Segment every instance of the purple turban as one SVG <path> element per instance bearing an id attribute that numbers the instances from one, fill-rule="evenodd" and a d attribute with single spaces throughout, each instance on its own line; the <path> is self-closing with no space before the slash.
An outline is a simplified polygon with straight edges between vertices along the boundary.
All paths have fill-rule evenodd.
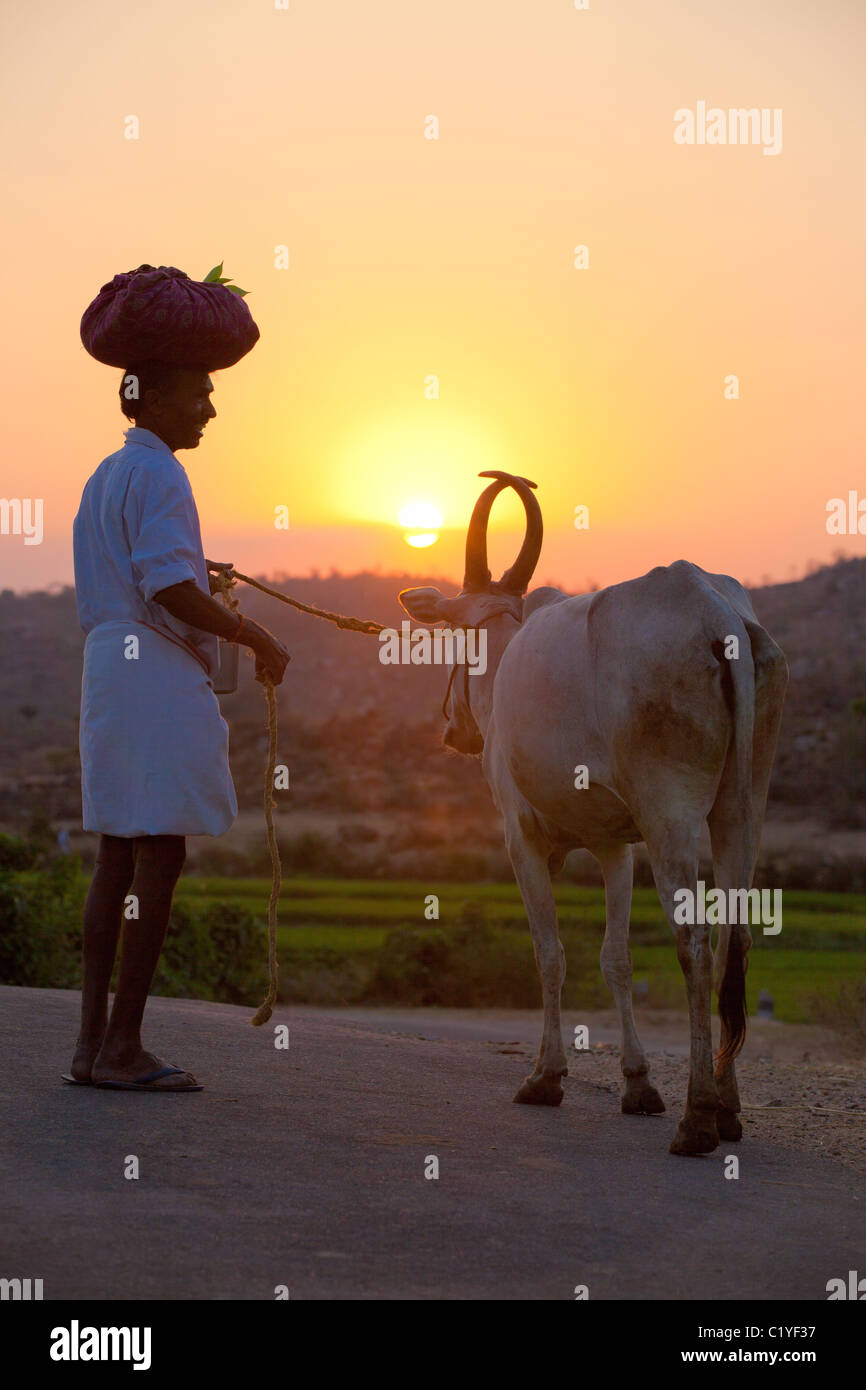
<path id="1" fill-rule="evenodd" d="M 185 272 L 170 266 L 153 267 L 145 264 L 133 271 L 115 275 L 87 308 L 81 320 L 81 341 L 90 355 L 106 365 L 119 368 L 150 359 L 180 366 L 197 364 L 209 371 L 232 366 L 253 347 L 261 335 L 242 297 L 224 285 L 191 280 Z"/>

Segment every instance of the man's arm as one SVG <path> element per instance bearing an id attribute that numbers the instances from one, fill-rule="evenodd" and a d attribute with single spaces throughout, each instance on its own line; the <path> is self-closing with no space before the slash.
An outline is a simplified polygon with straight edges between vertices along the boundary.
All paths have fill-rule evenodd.
<path id="1" fill-rule="evenodd" d="M 192 579 L 159 590 L 153 597 L 174 617 L 190 626 L 229 640 L 233 639 L 238 627 L 239 613 L 232 614 L 220 603 L 202 592 Z M 245 618 L 238 644 L 250 647 L 257 659 L 257 676 L 262 667 L 277 685 L 282 681 L 284 672 L 290 658 L 286 649 L 268 630 L 248 617 Z"/>

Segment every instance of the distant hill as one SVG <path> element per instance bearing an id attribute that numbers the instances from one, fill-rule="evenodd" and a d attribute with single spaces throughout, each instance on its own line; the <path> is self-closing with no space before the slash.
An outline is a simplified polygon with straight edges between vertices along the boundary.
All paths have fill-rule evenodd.
<path id="1" fill-rule="evenodd" d="M 442 748 L 440 707 L 447 679 L 444 669 L 381 665 L 376 638 L 342 631 L 242 586 L 244 610 L 279 634 L 293 655 L 280 695 L 280 759 L 290 767 L 292 812 L 375 813 L 393 826 L 395 846 L 422 838 L 429 844 L 459 843 L 470 823 L 498 835 L 498 822 L 477 763 Z M 792 818 L 805 812 L 834 829 L 866 827 L 866 559 L 852 559 L 821 569 L 799 581 L 751 590 L 756 613 L 789 658 L 791 677 L 771 795 L 771 816 Z M 0 822 L 12 827 L 39 810 L 52 817 L 80 816 L 77 724 L 83 639 L 78 626 L 72 588 L 55 593 L 0 594 Z M 398 627 L 403 617 L 396 594 L 407 586 L 433 582 L 453 594 L 455 585 L 407 576 L 329 575 L 267 581 L 307 603 Z M 266 740 L 264 699 L 244 655 L 240 690 L 220 701 L 231 728 L 232 766 L 241 806 L 257 810 Z"/>

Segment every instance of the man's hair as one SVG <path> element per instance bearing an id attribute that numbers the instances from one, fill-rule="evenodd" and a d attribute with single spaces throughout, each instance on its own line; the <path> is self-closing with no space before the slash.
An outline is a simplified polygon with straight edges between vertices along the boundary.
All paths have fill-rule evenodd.
<path id="1" fill-rule="evenodd" d="M 188 365 L 179 365 L 150 360 L 127 367 L 124 371 L 119 388 L 120 406 L 125 416 L 134 421 L 144 407 L 145 393 L 152 388 L 166 395 L 174 388 L 179 373 L 191 370 L 206 370 L 193 364 Z"/>

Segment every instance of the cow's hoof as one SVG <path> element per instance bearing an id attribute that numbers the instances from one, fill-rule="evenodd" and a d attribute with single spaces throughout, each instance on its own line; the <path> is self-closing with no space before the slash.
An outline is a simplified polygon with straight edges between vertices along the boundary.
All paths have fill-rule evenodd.
<path id="1" fill-rule="evenodd" d="M 514 1103 L 544 1106 L 559 1106 L 563 1100 L 564 1090 L 557 1075 L 529 1076 L 521 1086 L 514 1098 Z"/>
<path id="2" fill-rule="evenodd" d="M 720 1104 L 716 1117 L 717 1128 L 720 1140 L 731 1142 L 739 1141 L 743 1135 L 742 1125 L 736 1113 Z"/>
<path id="3" fill-rule="evenodd" d="M 655 1087 L 644 1077 L 627 1077 L 621 1104 L 622 1114 L 656 1114 L 664 1112 L 666 1108 L 662 1099 Z"/>
<path id="4" fill-rule="evenodd" d="M 714 1116 L 712 1120 L 685 1117 L 680 1122 L 670 1148 L 670 1153 L 683 1156 L 693 1156 L 713 1152 L 719 1145 L 719 1136 Z"/>

